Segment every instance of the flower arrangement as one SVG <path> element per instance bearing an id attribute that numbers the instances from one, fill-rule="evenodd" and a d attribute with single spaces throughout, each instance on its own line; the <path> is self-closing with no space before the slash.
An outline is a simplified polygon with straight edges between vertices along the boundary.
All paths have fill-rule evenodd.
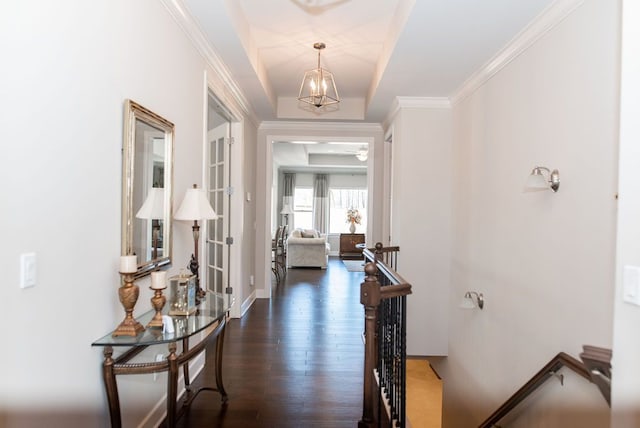
<path id="1" fill-rule="evenodd" d="M 350 223 L 361 224 L 362 217 L 358 210 L 352 208 L 347 211 L 347 216 L 346 223 Z"/>

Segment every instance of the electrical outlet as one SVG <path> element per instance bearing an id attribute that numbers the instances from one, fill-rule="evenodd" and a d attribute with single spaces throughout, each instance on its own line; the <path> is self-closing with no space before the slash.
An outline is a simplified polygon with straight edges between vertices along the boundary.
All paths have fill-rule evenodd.
<path id="1" fill-rule="evenodd" d="M 625 302 L 640 306 L 640 267 L 625 265 L 623 272 L 623 298 Z"/>
<path id="2" fill-rule="evenodd" d="M 250 286 L 254 286 L 255 284 L 255 280 L 254 275 L 250 275 Z"/>
<path id="3" fill-rule="evenodd" d="M 32 287 L 36 285 L 36 253 L 25 253 L 20 256 L 20 288 L 25 288 Z"/>

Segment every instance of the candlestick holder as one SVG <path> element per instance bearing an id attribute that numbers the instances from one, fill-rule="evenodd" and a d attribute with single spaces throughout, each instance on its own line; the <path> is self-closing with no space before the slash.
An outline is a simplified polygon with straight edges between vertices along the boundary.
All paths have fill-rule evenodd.
<path id="1" fill-rule="evenodd" d="M 154 290 L 154 296 L 150 299 L 152 307 L 154 308 L 156 312 L 154 316 L 151 320 L 147 325 L 147 327 L 163 327 L 162 312 L 161 312 L 166 302 L 166 298 L 161 291 L 167 287 L 160 288 L 156 288 L 150 287 L 150 289 Z"/>
<path id="2" fill-rule="evenodd" d="M 114 336 L 136 336 L 145 329 L 133 316 L 133 311 L 139 295 L 139 290 L 138 286 L 134 284 L 134 273 L 121 273 L 124 283 L 118 291 L 120 301 L 124 308 L 126 314 L 124 319 L 112 334 Z"/>

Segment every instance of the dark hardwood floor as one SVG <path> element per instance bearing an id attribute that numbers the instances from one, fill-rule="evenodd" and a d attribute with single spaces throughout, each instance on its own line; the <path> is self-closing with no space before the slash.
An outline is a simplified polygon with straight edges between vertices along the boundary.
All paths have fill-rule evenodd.
<path id="1" fill-rule="evenodd" d="M 348 272 L 340 260 L 331 258 L 328 269 L 290 269 L 283 283 L 275 290 L 272 300 L 258 299 L 242 319 L 231 319 L 227 327 L 224 346 L 223 379 L 229 398 L 227 405 L 222 404 L 218 393 L 205 391 L 200 394 L 193 403 L 189 412 L 180 419 L 178 427 L 224 427 L 228 428 L 275 427 L 283 428 L 296 427 L 356 427 L 362 412 L 363 343 L 361 337 L 363 330 L 363 308 L 359 302 L 360 283 L 365 275 L 361 272 Z M 205 384 L 213 384 L 213 361 L 207 361 L 207 367 L 193 382 L 195 387 Z"/>

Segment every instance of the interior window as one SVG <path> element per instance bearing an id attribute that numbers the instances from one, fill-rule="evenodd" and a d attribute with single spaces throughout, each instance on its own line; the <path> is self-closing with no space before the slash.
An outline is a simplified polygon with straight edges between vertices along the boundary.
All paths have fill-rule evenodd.
<path id="1" fill-rule="evenodd" d="M 313 189 L 310 187 L 295 187 L 293 200 L 294 222 L 294 228 L 311 229 L 313 226 L 312 217 Z"/>

